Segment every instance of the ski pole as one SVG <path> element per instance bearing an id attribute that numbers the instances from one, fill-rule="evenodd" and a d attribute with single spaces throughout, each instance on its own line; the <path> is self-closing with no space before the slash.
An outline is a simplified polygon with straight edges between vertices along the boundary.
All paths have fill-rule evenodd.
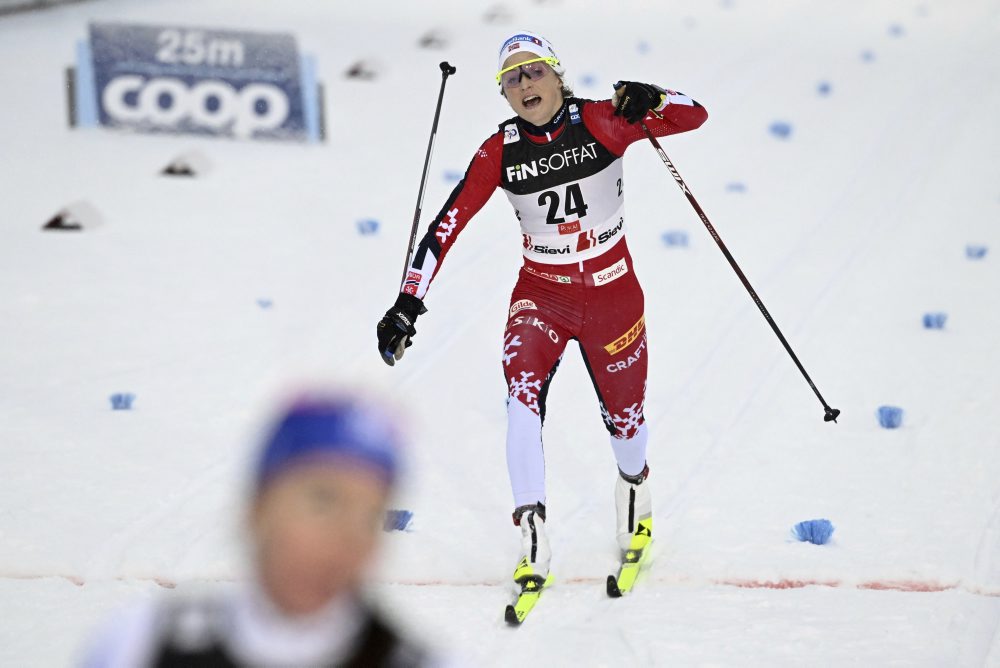
<path id="1" fill-rule="evenodd" d="M 656 138 L 643 121 L 639 122 L 663 162 L 697 213 L 710 234 L 715 241 L 770 326 L 821 403 L 825 411 L 824 422 L 835 422 L 841 411 L 829 406 L 806 371 L 760 298 L 741 269 L 716 230 Z"/>
<path id="2" fill-rule="evenodd" d="M 457 69 L 446 61 L 439 64 L 442 74 L 442 79 L 431 131 L 423 168 L 411 231 L 400 284 L 400 291 L 403 289 L 414 248 L 416 240 L 430 162 L 435 141 L 445 87 L 448 76 L 456 73 Z"/>

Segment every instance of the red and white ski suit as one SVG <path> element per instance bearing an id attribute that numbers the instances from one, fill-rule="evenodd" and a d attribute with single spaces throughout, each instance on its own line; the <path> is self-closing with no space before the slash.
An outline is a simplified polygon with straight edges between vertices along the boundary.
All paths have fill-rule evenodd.
<path id="1" fill-rule="evenodd" d="M 643 414 L 647 369 L 647 344 L 642 293 L 625 240 L 623 156 L 627 147 L 645 136 L 640 126 L 615 116 L 611 102 L 568 98 L 559 113 L 545 128 L 537 128 L 516 117 L 504 122 L 479 148 L 467 170 L 419 244 L 402 290 L 422 299 L 460 233 L 498 187 L 509 197 L 521 226 L 524 263 L 512 294 L 501 362 L 509 390 L 507 458 L 515 506 L 545 502 L 544 459 L 541 434 L 548 386 L 569 340 L 576 339 L 591 375 L 619 468 L 627 475 L 637 475 L 645 466 L 647 432 Z M 664 103 L 644 120 L 653 134 L 660 137 L 698 128 L 707 118 L 706 110 L 685 95 L 668 90 Z"/>

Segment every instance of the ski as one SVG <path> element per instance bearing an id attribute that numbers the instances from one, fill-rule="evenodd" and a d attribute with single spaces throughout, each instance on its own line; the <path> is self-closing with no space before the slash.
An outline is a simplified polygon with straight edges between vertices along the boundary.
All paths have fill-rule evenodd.
<path id="1" fill-rule="evenodd" d="M 508 624 L 516 626 L 520 625 L 535 606 L 543 590 L 551 585 L 554 578 L 550 572 L 546 578 L 533 574 L 528 558 L 523 558 L 515 571 L 514 576 L 515 583 L 520 585 L 520 590 L 514 602 L 506 606 L 504 618 Z"/>
<path id="2" fill-rule="evenodd" d="M 631 590 L 648 554 L 648 547 L 652 540 L 652 517 L 639 521 L 638 526 L 632 537 L 628 550 L 624 551 L 617 575 L 608 575 L 606 588 L 608 596 L 614 598 L 620 598 Z"/>

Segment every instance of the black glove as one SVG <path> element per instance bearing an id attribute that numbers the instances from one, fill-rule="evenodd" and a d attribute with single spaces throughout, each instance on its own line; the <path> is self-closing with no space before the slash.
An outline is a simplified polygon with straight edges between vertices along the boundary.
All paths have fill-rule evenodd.
<path id="1" fill-rule="evenodd" d="M 417 333 L 414 326 L 417 316 L 427 312 L 421 299 L 405 293 L 400 293 L 395 303 L 378 323 L 377 328 L 378 350 L 383 361 L 390 366 L 394 366 L 396 360 L 401 359 L 406 348 L 412 345 L 411 338 Z"/>
<path id="2" fill-rule="evenodd" d="M 655 85 L 635 82 L 621 81 L 614 84 L 615 92 L 612 101 L 616 108 L 614 114 L 616 116 L 623 116 L 628 123 L 635 123 L 643 119 L 650 110 L 655 110 L 663 101 L 667 91 Z"/>

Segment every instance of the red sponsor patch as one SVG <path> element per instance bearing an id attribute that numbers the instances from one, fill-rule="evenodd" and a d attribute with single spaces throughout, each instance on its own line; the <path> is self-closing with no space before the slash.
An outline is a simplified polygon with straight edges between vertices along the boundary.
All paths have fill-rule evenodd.
<path id="1" fill-rule="evenodd" d="M 572 279 L 568 276 L 558 275 L 540 271 L 533 268 L 527 265 L 522 268 L 528 273 L 553 282 L 563 284 L 572 284 Z"/>
<path id="2" fill-rule="evenodd" d="M 417 292 L 417 286 L 410 284 L 404 286 L 403 292 L 407 294 L 415 296 Z"/>
<path id="3" fill-rule="evenodd" d="M 591 230 L 586 233 L 581 233 L 578 237 L 577 252 L 583 252 L 597 245 L 598 241 L 594 230 Z"/>
<path id="4" fill-rule="evenodd" d="M 558 230 L 561 235 L 578 233 L 581 228 L 580 221 L 574 221 L 574 222 L 559 224 L 558 226 Z"/>
<path id="5" fill-rule="evenodd" d="M 514 302 L 511 306 L 509 312 L 509 319 L 519 312 L 526 309 L 537 309 L 536 304 L 530 300 L 525 299 Z"/>
<path id="6" fill-rule="evenodd" d="M 419 283 L 423 276 L 417 272 L 409 271 L 407 275 L 407 280 L 417 281 Z"/>
<path id="7" fill-rule="evenodd" d="M 628 273 L 629 269 L 626 261 L 624 258 L 612 266 L 595 273 L 593 273 L 594 285 L 599 286 L 609 283 Z"/>

